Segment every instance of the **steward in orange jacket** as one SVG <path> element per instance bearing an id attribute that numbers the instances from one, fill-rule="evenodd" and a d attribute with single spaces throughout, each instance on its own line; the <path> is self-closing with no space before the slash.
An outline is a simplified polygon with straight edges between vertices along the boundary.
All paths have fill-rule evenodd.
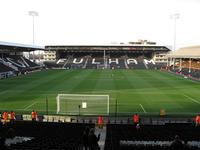
<path id="1" fill-rule="evenodd" d="M 16 118 L 15 117 L 15 113 L 16 112 L 12 111 L 10 113 L 10 123 L 13 123 Z"/>
<path id="2" fill-rule="evenodd" d="M 200 115 L 197 115 L 195 119 L 196 126 L 199 126 L 200 124 Z"/>
<path id="3" fill-rule="evenodd" d="M 36 121 L 37 119 L 37 112 L 33 110 L 31 114 L 32 121 Z"/>
<path id="4" fill-rule="evenodd" d="M 5 124 L 8 120 L 8 112 L 6 110 L 3 114 L 3 118 L 2 116 L 3 120 L 3 124 Z"/>

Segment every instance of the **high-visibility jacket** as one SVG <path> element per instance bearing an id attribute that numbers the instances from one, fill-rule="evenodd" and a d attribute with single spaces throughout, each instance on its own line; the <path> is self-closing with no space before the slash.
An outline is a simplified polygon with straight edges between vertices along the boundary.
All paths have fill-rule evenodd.
<path id="1" fill-rule="evenodd" d="M 133 122 L 135 123 L 139 123 L 139 115 L 135 114 L 133 117 Z"/>
<path id="2" fill-rule="evenodd" d="M 3 114 L 3 118 L 4 120 L 8 120 L 8 112 L 4 112 Z"/>
<path id="3" fill-rule="evenodd" d="M 10 119 L 15 119 L 15 112 L 11 112 L 10 115 Z"/>
<path id="4" fill-rule="evenodd" d="M 195 122 L 200 124 L 200 115 L 197 115 L 195 119 Z"/>
<path id="5" fill-rule="evenodd" d="M 32 119 L 36 119 L 37 117 L 37 112 L 33 111 L 32 111 L 31 115 Z"/>

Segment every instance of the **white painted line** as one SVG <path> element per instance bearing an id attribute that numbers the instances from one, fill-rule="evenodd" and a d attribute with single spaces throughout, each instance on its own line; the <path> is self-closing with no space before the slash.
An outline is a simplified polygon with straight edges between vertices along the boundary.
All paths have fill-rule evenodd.
<path id="1" fill-rule="evenodd" d="M 142 109 L 145 114 L 146 112 L 146 111 L 142 105 L 143 104 L 139 104 Z"/>
<path id="2" fill-rule="evenodd" d="M 38 102 L 36 102 L 32 103 L 31 105 L 29 105 L 25 108 L 23 109 L 26 110 L 37 103 Z"/>
<path id="3" fill-rule="evenodd" d="M 193 97 L 186 96 L 188 95 L 183 94 L 183 96 L 194 102 L 198 104 L 200 104 L 200 101 L 197 100 L 192 98 Z"/>

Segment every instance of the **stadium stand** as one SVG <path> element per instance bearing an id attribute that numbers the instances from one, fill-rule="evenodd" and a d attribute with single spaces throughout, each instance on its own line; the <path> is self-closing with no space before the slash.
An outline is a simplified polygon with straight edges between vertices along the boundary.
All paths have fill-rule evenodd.
<path id="1" fill-rule="evenodd" d="M 187 123 L 168 123 L 161 125 L 146 125 L 144 124 L 137 128 L 136 125 L 130 123 L 116 124 L 112 124 L 108 123 L 106 126 L 107 129 L 106 134 L 106 139 L 105 143 L 104 150 L 144 150 L 173 150 L 172 146 L 171 146 L 174 141 L 175 136 L 179 136 L 182 143 L 181 150 L 200 150 L 200 135 L 199 137 L 200 130 L 200 126 L 196 127 L 195 124 Z M 4 125 L 0 124 L 0 140 L 4 139 L 8 150 L 24 150 L 28 149 L 35 150 L 43 149 L 41 150 L 59 150 L 63 149 L 76 150 L 83 150 L 83 133 L 86 128 L 95 128 L 95 124 L 91 123 L 84 123 L 48 122 L 41 122 L 21 121 L 17 121 L 13 124 L 9 124 Z M 98 132 L 101 133 L 101 131 Z"/>
<path id="2" fill-rule="evenodd" d="M 157 63 L 152 60 L 155 53 L 165 53 L 171 50 L 163 46 L 146 46 L 142 45 L 138 46 L 132 45 L 81 45 L 75 45 L 57 46 L 53 45 L 55 46 L 45 46 L 45 50 L 50 51 L 54 51 L 56 52 L 57 60 L 55 61 L 45 61 L 44 63 L 47 68 L 52 68 L 75 69 L 79 68 L 84 69 L 100 69 L 104 68 L 113 69 L 155 69 L 160 68 L 164 66 L 168 63 L 160 63 L 157 67 Z"/>
<path id="3" fill-rule="evenodd" d="M 27 74 L 25 73 L 29 72 L 40 69 L 42 67 L 33 62 L 29 60 L 22 56 L 15 56 L 17 55 L 13 56 L 7 55 L 2 58 L 0 58 L 0 73 L 1 71 L 0 76 L 0 78 L 5 78 L 10 76 L 14 76 L 22 74 Z"/>
<path id="4" fill-rule="evenodd" d="M 5 78 L 6 78 L 13 75 L 13 69 L 5 65 L 0 61 L 0 79 Z"/>
<path id="5" fill-rule="evenodd" d="M 3 73 L 1 72 L 6 72 L 13 71 L 13 69 L 7 66 L 0 62 L 0 72 Z"/>
<path id="6" fill-rule="evenodd" d="M 34 62 L 31 61 L 23 56 L 23 52 L 28 52 L 37 50 L 41 50 L 45 49 L 41 47 L 27 45 L 15 43 L 11 43 L 5 42 L 0 41 L 0 79 L 3 78 L 9 77 L 10 76 L 14 76 L 22 74 L 36 70 L 41 69 L 41 66 L 40 66 Z"/>
<path id="7" fill-rule="evenodd" d="M 61 149 L 77 150 L 82 148 L 82 136 L 83 132 L 87 126 L 91 128 L 94 128 L 94 124 L 72 123 L 61 123 L 39 122 L 22 121 L 18 122 L 15 122 L 15 124 L 0 125 L 1 137 L 3 137 L 7 139 L 11 136 L 9 135 L 12 134 L 12 138 L 16 136 L 21 137 L 28 138 L 30 139 L 21 143 L 11 144 L 7 148 L 10 150 L 40 150 L 38 149 L 47 150 L 63 150 Z M 11 131 L 12 129 L 12 133 L 8 133 Z"/>
<path id="8" fill-rule="evenodd" d="M 104 64 L 104 60 L 103 57 L 97 54 L 93 54 L 89 55 L 89 56 L 86 66 L 87 69 L 96 69 L 101 68 L 102 64 Z"/>
<path id="9" fill-rule="evenodd" d="M 45 61 L 44 63 L 47 68 L 53 68 L 51 69 L 56 68 L 63 68 L 63 67 L 65 60 L 61 59 L 56 62 L 52 61 Z M 62 62 L 60 65 L 61 60 Z"/>
<path id="10" fill-rule="evenodd" d="M 45 61 L 44 64 L 45 64 L 47 68 L 54 68 L 73 69 L 97 69 L 101 69 L 106 67 L 112 69 L 151 69 L 160 68 L 167 64 L 158 64 L 158 65 L 150 58 L 146 59 L 142 57 L 143 56 L 137 58 L 133 57 L 130 57 L 126 55 L 112 54 L 105 56 L 105 61 L 103 56 L 99 56 L 95 54 L 89 54 L 91 55 L 79 56 L 72 56 L 70 55 L 65 58 L 58 59 L 57 61 Z"/>
<path id="11" fill-rule="evenodd" d="M 188 47 L 180 48 L 179 50 L 172 52 L 168 54 L 168 58 L 170 59 L 170 70 L 179 74 L 193 78 L 198 79 L 200 79 L 200 60 L 199 62 L 200 54 L 200 47 L 198 46 L 191 46 L 193 47 Z"/>
<path id="12" fill-rule="evenodd" d="M 170 67 L 170 71 L 174 72 L 174 73 L 178 74 L 192 78 L 196 79 L 200 79 L 200 67 L 196 65 L 198 65 L 198 63 L 191 61 L 191 64 L 195 64 L 190 66 L 192 67 L 189 67 L 188 62 L 189 61 L 184 60 L 182 63 L 181 68 L 180 65 L 181 64 L 177 63 L 173 66 Z"/>
<path id="13" fill-rule="evenodd" d="M 13 75 L 14 73 L 13 72 L 14 70 L 10 67 L 6 65 L 4 61 L 0 58 L 0 79 L 5 78 L 6 78 Z"/>
<path id="14" fill-rule="evenodd" d="M 193 79 L 198 80 L 200 79 L 200 70 L 199 69 L 195 69 L 183 68 L 180 70 L 181 69 L 174 67 L 176 68 L 170 67 L 170 71 L 171 71 L 179 75 L 181 75 L 188 78 L 188 77 Z"/>
<path id="15" fill-rule="evenodd" d="M 10 66 L 14 66 L 16 67 L 16 71 L 27 71 L 35 69 L 38 69 L 40 66 L 33 62 L 32 62 L 24 57 L 20 56 L 16 56 L 17 55 L 13 56 L 8 56 L 3 59 L 4 62 L 10 64 Z"/>
<path id="16" fill-rule="evenodd" d="M 121 150 L 127 150 L 134 149 L 139 150 L 143 149 L 148 150 L 169 150 L 173 149 L 170 146 L 172 142 L 174 139 L 175 135 L 179 135 L 180 136 L 182 141 L 187 143 L 187 145 L 185 145 L 183 149 L 191 150 L 193 149 L 197 150 L 200 149 L 199 147 L 199 143 L 194 145 L 195 141 L 199 141 L 199 134 L 200 128 L 190 124 L 176 124 L 154 125 L 141 125 L 139 130 L 134 125 L 116 124 L 108 124 L 107 127 L 107 133 L 105 145 L 105 150 L 115 149 L 116 150 L 120 149 Z"/>

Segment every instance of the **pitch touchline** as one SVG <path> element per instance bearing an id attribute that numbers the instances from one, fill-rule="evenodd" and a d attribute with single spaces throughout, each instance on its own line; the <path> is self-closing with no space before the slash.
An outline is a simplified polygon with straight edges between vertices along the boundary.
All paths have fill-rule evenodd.
<path id="1" fill-rule="evenodd" d="M 141 105 L 143 104 L 139 104 L 145 114 L 146 112 L 143 106 Z"/>
<path id="2" fill-rule="evenodd" d="M 32 103 L 31 105 L 29 105 L 25 108 L 23 109 L 26 110 L 37 103 L 38 102 L 36 102 Z"/>
<path id="3" fill-rule="evenodd" d="M 182 95 L 184 96 L 190 100 L 199 104 L 200 104 L 200 102 L 199 101 L 192 98 L 184 94 Z"/>

